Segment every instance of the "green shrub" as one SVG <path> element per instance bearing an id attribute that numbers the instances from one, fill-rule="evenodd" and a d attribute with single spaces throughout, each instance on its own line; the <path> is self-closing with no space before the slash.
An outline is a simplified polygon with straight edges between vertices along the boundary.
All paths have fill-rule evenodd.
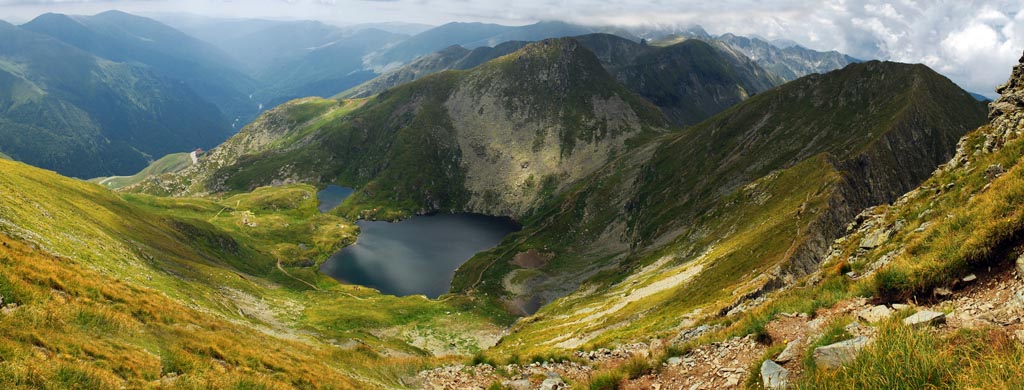
<path id="1" fill-rule="evenodd" d="M 616 390 L 620 388 L 620 384 L 625 378 L 621 372 L 617 371 L 611 371 L 598 374 L 591 379 L 589 389 L 592 390 Z"/>

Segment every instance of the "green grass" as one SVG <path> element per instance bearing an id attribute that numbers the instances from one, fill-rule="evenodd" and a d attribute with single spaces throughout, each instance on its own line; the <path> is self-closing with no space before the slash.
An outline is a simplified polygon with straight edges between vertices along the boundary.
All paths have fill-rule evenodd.
<path id="1" fill-rule="evenodd" d="M 840 370 L 811 370 L 795 384 L 798 389 L 865 389 L 869 388 L 908 389 L 1019 388 L 1024 385 L 1024 379 L 1019 374 L 1024 367 L 1024 348 L 1008 338 L 1007 334 L 993 330 L 962 330 L 949 335 L 942 335 L 926 330 L 914 330 L 892 321 L 882 327 L 877 339 L 859 354 L 857 359 Z"/>
<path id="2" fill-rule="evenodd" d="M 735 290 L 748 291 L 758 286 L 749 282 L 755 276 L 786 259 L 787 251 L 802 238 L 796 228 L 814 220 L 817 216 L 807 212 L 797 217 L 802 204 L 806 210 L 820 209 L 830 194 L 825 159 L 819 157 L 758 183 L 756 189 L 740 190 L 728 196 L 686 234 L 663 247 L 608 275 L 606 280 L 599 280 L 601 273 L 588 282 L 604 293 L 560 300 L 542 309 L 533 320 L 519 326 L 500 347 L 509 349 L 522 348 L 531 351 L 552 347 L 545 342 L 567 332 L 579 334 L 591 331 L 601 332 L 591 343 L 610 343 L 668 334 L 663 332 L 679 323 L 679 316 L 699 308 L 706 313 L 714 313 L 730 303 Z M 705 267 L 687 282 L 672 286 L 605 315 L 582 324 L 572 323 L 592 315 L 592 311 L 580 309 L 612 307 L 632 290 L 652 284 L 686 270 L 687 265 Z M 636 283 L 624 281 L 625 275 L 636 275 L 638 271 L 666 258 L 670 259 L 657 270 L 650 270 Z M 678 254 L 694 252 L 712 244 L 714 249 L 696 261 Z M 770 194 L 766 203 L 755 202 L 759 193 Z M 744 221 L 762 221 L 757 224 L 742 225 Z M 765 314 L 762 326 L 773 314 Z M 701 232 L 700 238 L 695 239 L 696 232 Z M 616 324 L 613 330 L 603 330 Z"/>
<path id="3" fill-rule="evenodd" d="M 597 374 L 590 381 L 588 388 L 591 390 L 616 390 L 621 388 L 619 384 L 627 378 L 623 374 L 617 371 L 610 371 Z"/>
<path id="4" fill-rule="evenodd" d="M 172 153 L 152 162 L 143 170 L 131 176 L 117 176 L 91 179 L 90 182 L 98 183 L 110 189 L 114 190 L 137 184 L 150 177 L 167 173 L 177 172 L 191 165 L 192 163 L 190 153 Z"/>
<path id="5" fill-rule="evenodd" d="M 294 256 L 289 246 L 305 242 L 313 265 L 342 244 L 344 234 L 354 235 L 354 227 L 338 228 L 337 224 L 350 225 L 341 218 L 316 212 L 316 189 L 306 185 L 285 186 L 218 198 L 161 198 L 143 195 L 119 196 L 95 184 L 66 178 L 19 163 L 0 160 L 0 290 L 6 304 L 18 303 L 17 314 L 0 323 L 0 388 L 60 387 L 63 380 L 101 383 L 101 387 L 139 387 L 170 372 L 183 374 L 177 382 L 181 387 L 222 388 L 243 384 L 280 388 L 332 383 L 339 388 L 399 387 L 401 378 L 455 358 L 436 358 L 412 340 L 414 335 L 429 343 L 454 346 L 467 355 L 479 350 L 475 332 L 501 332 L 466 301 L 455 298 L 437 302 L 417 297 L 383 296 L 368 288 L 341 284 L 309 270 L 311 265 L 283 262 L 291 277 L 276 268 L 276 256 Z M 241 223 L 242 215 L 255 215 L 256 227 Z M 386 357 L 382 351 L 401 352 L 398 357 Z M 328 344 L 344 344 L 352 340 L 348 350 Z M 40 353 L 56 356 L 41 361 Z"/>

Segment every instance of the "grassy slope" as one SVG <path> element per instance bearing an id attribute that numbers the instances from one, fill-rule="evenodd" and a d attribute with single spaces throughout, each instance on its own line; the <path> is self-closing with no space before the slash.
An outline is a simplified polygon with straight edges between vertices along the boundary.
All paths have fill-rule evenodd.
<path id="1" fill-rule="evenodd" d="M 623 341 L 668 336 L 678 331 L 680 325 L 714 313 L 765 281 L 761 275 L 785 261 L 789 251 L 801 238 L 801 230 L 820 213 L 839 180 L 838 175 L 822 155 L 724 197 L 711 214 L 694 224 L 692 232 L 634 262 L 627 262 L 598 274 L 582 286 L 579 292 L 553 302 L 517 325 L 514 332 L 502 342 L 495 354 L 513 350 L 526 355 L 552 350 L 597 347 Z M 694 278 L 678 280 L 685 275 L 692 272 Z M 571 338 L 579 341 L 559 344 Z M 760 221 L 752 225 L 746 221 Z"/>
<path id="2" fill-rule="evenodd" d="M 576 294 L 569 295 L 521 322 L 518 331 L 501 343 L 502 352 L 522 347 L 531 352 L 574 345 L 563 335 L 570 334 L 580 342 L 598 344 L 649 337 L 709 315 L 713 317 L 762 285 L 815 237 L 814 230 L 829 218 L 846 176 L 843 161 L 869 152 L 871 144 L 908 126 L 937 132 L 928 138 L 955 142 L 957 132 L 982 120 L 984 111 L 965 96 L 934 102 L 930 96 L 945 98 L 959 89 L 929 70 L 909 65 L 871 63 L 858 65 L 825 77 L 814 76 L 755 97 L 701 124 L 669 137 L 642 167 L 613 165 L 594 178 L 590 186 L 571 191 L 527 221 L 527 228 L 504 241 L 497 249 L 477 256 L 460 269 L 453 284 L 457 291 L 485 292 L 490 296 L 509 296 L 501 282 L 508 273 L 523 272 L 509 262 L 513 254 L 532 248 L 554 252 L 556 257 L 539 272 L 557 276 L 603 266 Z M 625 218 L 630 222 L 626 230 L 634 249 L 619 247 L 620 252 L 594 252 L 608 240 L 604 230 Z M 699 265 L 704 266 L 691 283 L 667 281 Z M 622 306 L 632 294 L 648 286 L 656 292 Z M 910 107 L 926 107 L 931 116 L 920 121 L 921 114 L 904 115 Z M 870 90 L 881 83 L 900 92 Z M 625 201 L 608 201 L 624 195 Z"/>
<path id="3" fill-rule="evenodd" d="M 858 253 L 856 246 L 865 233 L 859 232 L 847 237 L 840 256 L 853 270 L 861 271 L 890 252 L 896 255 L 864 288 L 885 299 L 898 300 L 929 297 L 934 287 L 940 287 L 979 268 L 1008 265 L 1015 259 L 1014 250 L 1023 241 L 1024 233 L 1024 167 L 1020 157 L 1024 147 L 1016 136 L 994 152 L 984 152 L 986 140 L 994 130 L 989 124 L 968 135 L 963 142 L 970 164 L 942 170 L 896 204 L 876 209 L 884 226 L 892 227 L 900 220 L 903 227 L 895 231 L 885 244 L 863 254 Z M 994 177 L 985 170 L 994 164 L 1003 167 L 1007 172 Z"/>
<path id="4" fill-rule="evenodd" d="M 764 324 L 780 313 L 802 312 L 812 314 L 817 308 L 830 306 L 843 299 L 856 296 L 872 297 L 890 301 L 930 300 L 932 288 L 945 286 L 970 273 L 979 273 L 1012 267 L 1024 230 L 1024 190 L 1023 140 L 1018 138 L 1021 115 L 997 125 L 985 125 L 965 136 L 961 143 L 964 159 L 944 168 L 893 204 L 873 208 L 870 219 L 881 229 L 892 229 L 899 220 L 902 224 L 882 246 L 868 250 L 859 248 L 861 240 L 874 229 L 856 230 L 835 242 L 834 251 L 824 265 L 819 282 L 807 282 L 805 287 L 770 295 L 766 304 L 739 316 L 722 320 L 725 328 L 698 341 L 706 342 L 736 335 L 764 332 Z M 1002 328 L 963 330 L 948 334 L 938 333 L 925 329 L 914 330 L 891 322 L 883 325 L 876 341 L 843 370 L 823 370 L 810 367 L 797 385 L 807 389 L 900 388 L 1019 388 L 1022 384 L 1020 374 L 1024 347 L 1012 341 Z M 994 178 L 985 168 L 1000 164 L 1007 172 Z M 878 272 L 870 273 L 868 268 L 884 258 L 891 259 Z M 870 275 L 854 280 L 843 275 L 849 270 Z M 1007 143 L 995 148 L 988 147 L 995 138 Z"/>
<path id="5" fill-rule="evenodd" d="M 139 384 L 172 372 L 185 375 L 180 381 L 220 387 L 255 381 L 276 387 L 336 383 L 341 387 L 397 386 L 400 377 L 412 374 L 432 360 L 427 352 L 408 343 L 416 330 L 445 344 L 458 343 L 462 351 L 475 349 L 475 342 L 464 335 L 491 327 L 477 315 L 463 311 L 460 300 L 429 301 L 421 297 L 391 298 L 362 287 L 342 285 L 298 268 L 284 268 L 304 283 L 280 272 L 274 263 L 275 254 L 318 260 L 334 249 L 352 227 L 336 217 L 316 214 L 315 189 L 307 186 L 267 189 L 223 199 L 165 199 L 139 195 L 122 199 L 99 186 L 69 179 L 15 162 L 0 160 L 0 230 L 5 240 L 0 285 L 6 302 L 21 303 L 5 322 L 1 381 L 33 387 L 41 383 L 59 387 L 62 380 L 92 380 L 115 384 Z M 254 215 L 255 227 L 239 224 L 243 214 Z M 410 358 L 388 358 L 378 354 L 386 351 L 401 352 Z M 304 254 L 295 243 L 310 243 Z M 345 344 L 354 339 L 353 345 L 337 348 L 329 343 Z"/>
<path id="6" fill-rule="evenodd" d="M 102 185 L 110 189 L 114 190 L 136 184 L 151 176 L 180 171 L 191 164 L 191 158 L 189 153 L 174 153 L 165 156 L 151 163 L 141 171 L 131 176 L 119 176 L 91 179 L 90 182 L 94 182 Z"/>
<path id="7" fill-rule="evenodd" d="M 148 193 L 157 195 L 188 194 L 201 194 L 224 191 L 223 184 L 213 189 L 211 176 L 217 174 L 218 170 L 231 166 L 239 161 L 286 151 L 303 145 L 299 141 L 344 116 L 361 107 L 366 103 L 365 99 L 336 100 L 313 97 L 290 101 L 264 113 L 254 122 L 244 127 L 239 133 L 205 155 L 200 164 L 185 169 L 177 174 L 163 174 L 124 188 L 122 191 Z"/>
<path id="8" fill-rule="evenodd" d="M 197 147 L 210 147 L 230 135 L 230 126 L 216 107 L 202 99 L 190 89 L 155 74 L 149 69 L 129 64 L 110 62 L 44 35 L 34 33 L 15 26 L 0 24 L 0 113 L 0 134 L 5 140 L 3 150 L 9 155 L 37 166 L 84 178 L 115 174 L 128 174 L 145 168 L 148 158 Z"/>

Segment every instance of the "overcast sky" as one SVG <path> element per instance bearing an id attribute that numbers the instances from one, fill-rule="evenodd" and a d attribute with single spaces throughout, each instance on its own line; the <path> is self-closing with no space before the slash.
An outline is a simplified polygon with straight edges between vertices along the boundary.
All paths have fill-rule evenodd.
<path id="1" fill-rule="evenodd" d="M 921 62 L 946 75 L 968 90 L 992 96 L 994 87 L 1007 79 L 1011 68 L 1024 50 L 1024 8 L 1021 0 L 897 0 L 893 1 L 851 0 L 800 1 L 796 0 L 529 0 L 498 1 L 466 0 L 49 0 L 0 0 L 0 18 L 14 22 L 23 22 L 43 12 L 90 14 L 116 8 L 128 12 L 186 12 L 216 16 L 315 19 L 338 24 L 396 21 L 440 24 L 452 21 L 474 21 L 510 24 L 525 24 L 543 20 L 562 20 L 586 24 L 643 25 L 653 24 L 682 26 L 698 24 L 714 34 L 731 33 L 789 39 L 818 50 L 837 50 L 862 59 L 886 59 L 903 62 Z"/>

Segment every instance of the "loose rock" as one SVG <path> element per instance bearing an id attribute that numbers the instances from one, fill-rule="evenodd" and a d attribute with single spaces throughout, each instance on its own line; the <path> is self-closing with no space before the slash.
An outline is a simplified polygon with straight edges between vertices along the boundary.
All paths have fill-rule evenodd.
<path id="1" fill-rule="evenodd" d="M 554 378 L 549 378 L 544 380 L 541 385 L 540 390 L 556 390 L 565 388 L 565 384 L 559 376 Z"/>
<path id="2" fill-rule="evenodd" d="M 868 233 L 862 240 L 859 245 L 861 249 L 873 249 L 881 245 L 887 241 L 891 233 L 888 229 L 877 229 Z"/>
<path id="3" fill-rule="evenodd" d="M 869 343 L 870 339 L 864 336 L 859 336 L 855 338 L 816 348 L 813 355 L 815 362 L 819 367 L 828 368 L 835 368 L 852 361 L 856 358 L 857 353 Z"/>
<path id="4" fill-rule="evenodd" d="M 503 382 L 503 386 L 508 388 L 512 390 L 530 390 L 531 385 L 530 381 L 525 379 L 510 381 Z"/>
<path id="5" fill-rule="evenodd" d="M 903 323 L 908 326 L 915 327 L 919 327 L 929 325 L 937 325 L 945 322 L 945 314 L 941 312 L 931 311 L 924 310 L 926 311 L 921 311 L 903 319 Z"/>
<path id="6" fill-rule="evenodd" d="M 859 318 L 869 323 L 874 323 L 882 321 L 889 318 L 893 313 L 893 311 L 884 305 L 879 305 L 866 309 L 862 310 L 857 314 L 858 318 Z"/>
<path id="7" fill-rule="evenodd" d="M 778 363 L 784 363 L 788 362 L 797 358 L 799 354 L 799 350 L 802 344 L 802 339 L 798 339 L 792 341 L 788 343 L 782 352 L 773 360 Z"/>
<path id="8" fill-rule="evenodd" d="M 788 370 L 771 360 L 765 360 L 761 366 L 761 374 L 763 386 L 766 389 L 784 389 L 788 384 Z"/>
<path id="9" fill-rule="evenodd" d="M 1019 275 L 1023 277 L 1024 277 L 1024 254 L 1021 254 L 1021 256 L 1017 258 L 1016 263 L 1016 270 L 1018 274 Z"/>

